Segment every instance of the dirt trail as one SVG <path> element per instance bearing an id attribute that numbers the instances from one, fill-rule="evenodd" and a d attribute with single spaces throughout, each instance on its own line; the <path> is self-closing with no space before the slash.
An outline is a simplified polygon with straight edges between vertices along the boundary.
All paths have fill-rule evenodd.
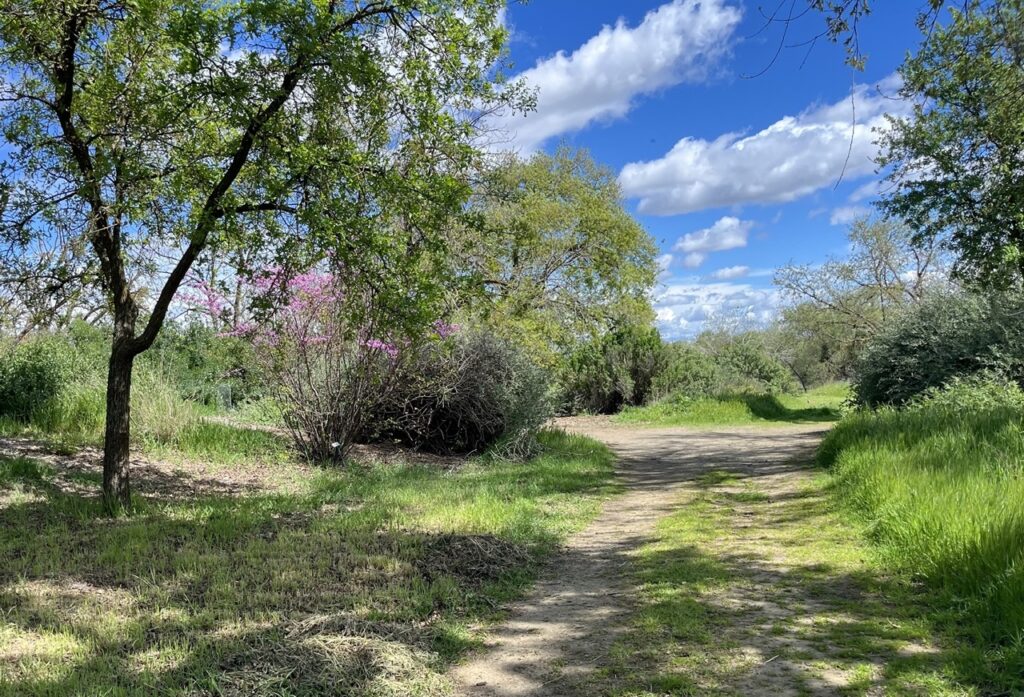
<path id="1" fill-rule="evenodd" d="M 607 443 L 619 457 L 620 476 L 628 491 L 608 502 L 599 516 L 587 529 L 572 539 L 526 598 L 512 607 L 508 621 L 492 632 L 487 649 L 453 671 L 453 677 L 463 694 L 472 697 L 569 696 L 603 660 L 615 639 L 620 636 L 632 605 L 628 555 L 650 540 L 657 521 L 685 501 L 687 489 L 696 489 L 700 475 L 724 468 L 756 480 L 773 481 L 772 489 L 779 489 L 792 474 L 805 472 L 808 460 L 826 428 L 820 425 L 755 428 L 723 428 L 711 430 L 626 428 L 598 419 L 573 419 L 562 425 Z"/>

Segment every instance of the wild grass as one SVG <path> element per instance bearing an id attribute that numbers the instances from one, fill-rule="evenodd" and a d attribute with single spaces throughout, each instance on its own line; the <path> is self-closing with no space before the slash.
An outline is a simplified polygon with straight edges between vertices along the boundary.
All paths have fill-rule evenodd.
<path id="1" fill-rule="evenodd" d="M 593 679 L 591 693 L 619 697 L 780 694 L 905 695 L 961 696 L 979 693 L 958 680 L 963 653 L 932 644 L 934 630 L 920 615 L 920 604 L 910 583 L 885 573 L 854 525 L 833 505 L 831 477 L 808 470 L 790 473 L 786 490 L 765 488 L 756 474 L 713 469 L 698 479 L 676 511 L 659 522 L 654 538 L 634 553 L 634 573 L 638 589 L 638 609 L 632 625 L 615 646 L 607 666 Z"/>
<path id="2" fill-rule="evenodd" d="M 828 422 L 838 420 L 841 414 L 841 407 L 848 395 L 848 386 L 844 383 L 832 383 L 796 395 L 774 395 L 741 392 L 725 393 L 712 397 L 677 397 L 641 407 L 627 407 L 615 418 L 623 423 L 664 426 L 685 426 Z"/>
<path id="3" fill-rule="evenodd" d="M 227 465 L 247 460 L 282 461 L 290 455 L 285 439 L 264 430 L 238 427 L 219 422 L 215 412 L 181 398 L 175 389 L 157 374 L 150 371 L 140 371 L 132 392 L 132 438 L 134 447 L 153 457 L 173 460 L 192 459 Z M 84 446 L 102 446 L 105 411 L 105 388 L 100 379 L 86 376 L 72 384 L 34 411 L 28 419 L 0 418 L 0 435 L 31 437 L 43 441 L 58 452 L 70 453 Z"/>
<path id="4" fill-rule="evenodd" d="M 940 400 L 928 400 L 902 411 L 859 412 L 844 419 L 825 440 L 818 457 L 822 464 L 831 467 L 837 482 L 837 499 L 861 520 L 885 565 L 926 587 L 933 618 L 975 650 L 975 676 L 993 693 L 1008 694 L 1024 690 L 1024 409 L 1019 398 L 999 400 L 977 399 L 956 388 Z"/>
<path id="5" fill-rule="evenodd" d="M 495 616 L 498 603 L 521 592 L 545 554 L 594 515 L 601 499 L 613 491 L 611 453 L 594 441 L 549 431 L 543 435 L 544 454 L 528 462 L 471 463 L 456 471 L 407 466 L 383 466 L 330 471 L 294 478 L 293 486 L 225 494 L 198 475 L 175 474 L 162 488 L 140 489 L 132 516 L 110 520 L 102 515 L 99 499 L 65 486 L 70 478 L 94 479 L 96 473 L 61 473 L 57 467 L 23 459 L 0 460 L 0 675 L 0 695 L 143 695 L 162 694 L 329 695 L 447 695 L 450 690 L 442 673 L 449 661 L 480 641 L 473 627 Z"/>

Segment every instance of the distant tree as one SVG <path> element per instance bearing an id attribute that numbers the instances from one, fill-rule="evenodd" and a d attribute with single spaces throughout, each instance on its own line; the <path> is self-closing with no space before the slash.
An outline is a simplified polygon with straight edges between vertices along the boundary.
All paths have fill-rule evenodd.
<path id="1" fill-rule="evenodd" d="M 903 81 L 900 96 L 915 102 L 913 113 L 907 118 L 891 119 L 891 128 L 882 133 L 880 165 L 891 168 L 892 191 L 883 197 L 882 208 L 890 215 L 906 220 L 920 240 L 933 240 L 947 235 L 956 256 L 956 274 L 970 280 L 1003 285 L 1024 279 L 1024 58 L 1024 0 L 979 1 L 969 0 L 951 10 L 950 22 L 934 24 L 917 53 L 909 57 L 899 71 Z"/>
<path id="2" fill-rule="evenodd" d="M 473 297 L 484 302 L 479 311 L 489 316 L 493 325 L 511 338 L 534 344 L 537 353 L 549 355 L 576 342 L 580 337 L 595 336 L 626 320 L 644 326 L 654 319 L 648 296 L 656 277 L 656 247 L 650 236 L 625 208 L 614 171 L 595 163 L 585 151 L 574 151 L 562 146 L 552 155 L 538 153 L 527 160 L 509 159 L 487 173 L 472 205 L 482 224 L 463 235 L 461 257 L 467 274 L 483 293 Z"/>
<path id="3" fill-rule="evenodd" d="M 921 302 L 930 284 L 939 282 L 946 277 L 946 259 L 939 245 L 933 241 L 915 245 L 910 231 L 905 226 L 887 219 L 862 218 L 851 225 L 848 234 L 851 253 L 844 259 L 831 258 L 819 265 L 787 265 L 777 271 L 774 281 L 787 297 L 797 302 L 807 302 L 833 313 L 836 319 L 860 334 L 875 332 L 906 305 Z"/>
<path id="4" fill-rule="evenodd" d="M 517 100 L 519 91 L 495 86 L 495 68 L 507 35 L 496 19 L 504 0 L 231 0 L 209 3 L 156 0 L 6 0 L 0 7 L 0 122 L 6 139 L 0 176 L 0 232 L 12 259 L 34 244 L 81 248 L 89 255 L 82 280 L 103 293 L 113 324 L 107 388 L 103 494 L 110 509 L 129 504 L 129 399 L 134 359 L 154 343 L 180 286 L 203 251 L 222 245 L 258 248 L 283 267 L 302 267 L 329 254 L 331 265 L 351 283 L 370 284 L 379 296 L 413 311 L 438 292 L 440 232 L 463 207 L 469 192 L 465 172 L 473 164 L 475 125 L 480 112 Z M 65 254 L 52 255 L 54 275 L 63 276 Z"/>
<path id="5" fill-rule="evenodd" d="M 858 351 L 867 337 L 857 333 L 856 329 L 847 322 L 843 316 L 830 309 L 811 302 L 800 302 L 782 310 L 781 316 L 774 326 L 767 331 L 771 353 L 790 370 L 804 390 L 829 381 L 850 377 Z"/>

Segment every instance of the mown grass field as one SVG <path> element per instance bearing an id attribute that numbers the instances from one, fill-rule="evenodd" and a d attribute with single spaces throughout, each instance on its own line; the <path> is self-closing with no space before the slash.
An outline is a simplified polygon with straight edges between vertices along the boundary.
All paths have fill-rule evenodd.
<path id="1" fill-rule="evenodd" d="M 424 466 L 376 465 L 347 470 L 317 470 L 297 465 L 267 445 L 266 434 L 231 435 L 257 457 L 245 460 L 200 446 L 206 438 L 222 445 L 231 439 L 219 430 L 183 440 L 178 464 L 137 469 L 135 509 L 129 517 L 105 518 L 98 496 L 99 468 L 69 465 L 62 459 L 0 458 L 0 694 L 14 696 L 202 694 L 247 695 L 446 695 L 450 688 L 442 672 L 451 661 L 478 642 L 475 626 L 495 618 L 498 603 L 521 592 L 548 551 L 595 515 L 600 501 L 614 491 L 611 454 L 595 441 L 554 432 L 544 433 L 545 453 L 527 463 L 471 462 L 455 470 Z M 201 467 L 190 460 L 201 453 L 207 458 Z"/>
<path id="2" fill-rule="evenodd" d="M 615 419 L 621 423 L 656 426 L 700 426 L 757 424 L 830 422 L 840 419 L 842 405 L 849 395 L 849 386 L 845 383 L 832 383 L 802 393 L 790 395 L 772 395 L 740 392 L 700 398 L 667 400 L 640 407 L 626 407 Z"/>

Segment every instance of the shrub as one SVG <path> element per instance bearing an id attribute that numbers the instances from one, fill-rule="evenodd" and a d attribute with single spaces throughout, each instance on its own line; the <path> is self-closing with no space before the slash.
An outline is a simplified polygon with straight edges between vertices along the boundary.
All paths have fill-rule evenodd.
<path id="1" fill-rule="evenodd" d="M 385 398 L 377 402 L 362 438 L 368 440 L 394 439 L 415 448 L 437 453 L 469 453 L 487 451 L 502 458 L 521 458 L 534 453 L 537 433 L 552 413 L 547 375 L 515 345 L 486 332 L 474 331 L 422 343 L 405 354 Z"/>
<path id="2" fill-rule="evenodd" d="M 680 342 L 675 342 L 665 346 L 663 367 L 652 380 L 652 397 L 656 400 L 703 397 L 717 393 L 723 386 L 724 377 L 720 368 L 711 357 L 691 344 Z"/>
<path id="3" fill-rule="evenodd" d="M 21 420 L 29 420 L 36 411 L 45 408 L 57 399 L 70 382 L 73 374 L 74 356 L 69 344 L 56 337 L 47 336 L 30 339 L 8 350 L 0 366 L 0 416 L 8 416 Z"/>
<path id="4" fill-rule="evenodd" d="M 615 413 L 624 405 L 644 405 L 651 395 L 654 382 L 664 363 L 664 346 L 656 328 L 639 325 L 623 325 L 615 330 L 578 348 L 568 359 L 560 377 L 560 390 L 562 394 L 563 412 L 572 413 L 582 411 L 596 413 Z"/>
<path id="5" fill-rule="evenodd" d="M 965 293 L 948 293 L 934 296 L 900 316 L 892 325 L 873 340 L 856 365 L 853 385 L 856 402 L 866 405 L 901 405 L 932 388 L 938 388 L 958 376 L 965 376 L 984 371 L 993 371 L 1024 385 L 1024 324 L 1020 321 L 1024 312 L 1024 294 L 1017 292 L 984 296 Z"/>
<path id="6" fill-rule="evenodd" d="M 763 341 L 763 337 L 753 333 L 729 336 L 712 348 L 714 359 L 721 368 L 730 389 L 751 389 L 761 391 L 774 395 L 793 391 L 795 386 L 791 371 L 769 353 Z"/>

